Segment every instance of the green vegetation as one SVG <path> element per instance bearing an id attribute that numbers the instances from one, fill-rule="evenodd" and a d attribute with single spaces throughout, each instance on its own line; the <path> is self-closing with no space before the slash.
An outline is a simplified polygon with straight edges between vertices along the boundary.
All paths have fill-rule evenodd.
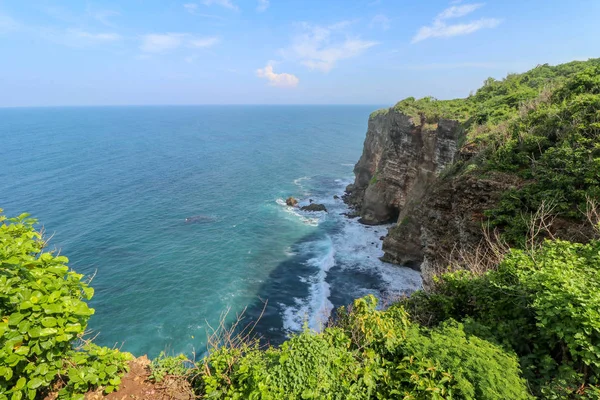
<path id="1" fill-rule="evenodd" d="M 523 374 L 534 393 L 542 398 L 552 399 L 575 398 L 600 398 L 600 303 L 600 240 L 582 244 L 557 240 L 544 242 L 539 248 L 529 251 L 512 249 L 496 269 L 479 276 L 467 271 L 446 273 L 437 278 L 434 286 L 429 292 L 419 292 L 402 303 L 424 324 L 434 327 L 451 320 L 462 321 L 467 333 L 489 340 L 518 355 Z"/>
<path id="2" fill-rule="evenodd" d="M 163 352 L 161 352 L 158 357 L 153 360 L 150 365 L 150 372 L 149 379 L 156 382 L 161 382 L 168 376 L 185 376 L 189 371 L 186 365 L 187 359 L 183 354 L 175 356 L 168 356 Z"/>
<path id="3" fill-rule="evenodd" d="M 369 183 L 371 185 L 373 185 L 377 183 L 378 179 L 379 170 L 378 172 L 377 170 L 371 179 Z"/>
<path id="4" fill-rule="evenodd" d="M 384 311 L 376 310 L 377 300 L 372 296 L 355 301 L 351 309 L 340 308 L 338 323 L 318 334 L 307 331 L 290 339 L 277 349 L 272 348 L 262 351 L 255 345 L 243 345 L 237 348 L 222 348 L 211 354 L 205 362 L 205 373 L 201 375 L 201 387 L 207 398 L 226 399 L 390 399 L 394 398 L 417 399 L 530 399 L 514 355 L 489 342 L 466 333 L 461 324 L 449 323 L 431 330 L 412 323 L 401 305 Z"/>
<path id="5" fill-rule="evenodd" d="M 89 318 L 94 312 L 85 302 L 93 297 L 93 289 L 82 281 L 83 276 L 68 269 L 66 257 L 43 251 L 46 243 L 33 227 L 35 221 L 24 214 L 16 218 L 7 220 L 0 210 L 0 399 L 37 399 L 57 384 L 61 398 L 81 399 L 88 390 L 102 386 L 107 393 L 115 390 L 120 383 L 120 374 L 125 371 L 131 355 L 107 348 L 102 348 L 82 340 Z"/>

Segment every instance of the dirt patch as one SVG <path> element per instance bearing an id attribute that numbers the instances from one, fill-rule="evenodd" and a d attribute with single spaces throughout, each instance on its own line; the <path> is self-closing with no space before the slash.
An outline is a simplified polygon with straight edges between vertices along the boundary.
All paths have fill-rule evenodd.
<path id="1" fill-rule="evenodd" d="M 100 390 L 86 394 L 86 400 L 97 400 L 101 399 L 118 400 L 143 400 L 147 399 L 156 400 L 185 400 L 194 399 L 193 391 L 189 383 L 184 379 L 173 377 L 166 377 L 162 382 L 158 383 L 148 381 L 150 360 L 145 356 L 136 359 L 130 362 L 130 370 L 123 378 L 118 391 L 105 395 Z"/>
<path id="2" fill-rule="evenodd" d="M 145 355 L 130 361 L 130 371 L 124 375 L 118 391 L 105 395 L 101 389 L 85 394 L 85 400 L 160 400 L 191 400 L 197 398 L 195 397 L 191 386 L 187 380 L 180 377 L 167 377 L 160 383 L 152 382 L 148 379 L 150 374 L 149 366 L 151 361 Z M 57 400 L 59 387 L 56 387 L 53 392 L 45 397 L 44 400 Z"/>

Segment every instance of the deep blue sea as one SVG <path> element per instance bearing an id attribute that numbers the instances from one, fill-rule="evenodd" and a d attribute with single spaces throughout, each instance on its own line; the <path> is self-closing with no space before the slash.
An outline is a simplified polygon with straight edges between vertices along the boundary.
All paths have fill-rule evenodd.
<path id="1" fill-rule="evenodd" d="M 366 227 L 340 214 L 348 210 L 341 200 L 335 199 L 353 179 L 353 166 L 361 155 L 369 113 L 378 106 L 192 106 L 188 107 L 116 107 L 0 109 L 0 206 L 9 217 L 26 211 L 38 219 L 52 239 L 51 244 L 70 259 L 70 267 L 93 278 L 95 296 L 91 302 L 96 311 L 88 324 L 100 345 L 118 346 L 137 355 L 155 356 L 161 351 L 203 353 L 207 335 L 224 314 L 228 324 L 245 310 L 245 324 L 264 313 L 255 330 L 273 345 L 305 325 L 319 330 L 334 307 L 350 303 L 354 298 L 370 293 L 389 299 L 420 287 L 420 275 L 409 269 L 381 263 L 381 237 L 387 227 Z M 306 205 L 310 199 L 326 205 L 328 213 L 301 212 L 286 206 L 284 199 L 293 195 Z"/>

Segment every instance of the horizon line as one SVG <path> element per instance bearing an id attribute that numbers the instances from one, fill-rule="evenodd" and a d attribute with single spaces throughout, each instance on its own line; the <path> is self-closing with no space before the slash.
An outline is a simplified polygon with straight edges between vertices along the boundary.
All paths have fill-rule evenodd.
<path id="1" fill-rule="evenodd" d="M 213 107 L 217 106 L 221 107 L 240 106 L 385 106 L 385 103 L 286 103 L 282 104 L 268 103 L 229 103 L 225 104 L 213 103 L 202 103 L 198 104 L 109 104 L 87 105 L 26 105 L 4 106 L 0 106 L 0 109 L 36 108 L 80 108 L 127 107 Z M 390 103 L 390 107 L 394 105 L 396 103 Z"/>

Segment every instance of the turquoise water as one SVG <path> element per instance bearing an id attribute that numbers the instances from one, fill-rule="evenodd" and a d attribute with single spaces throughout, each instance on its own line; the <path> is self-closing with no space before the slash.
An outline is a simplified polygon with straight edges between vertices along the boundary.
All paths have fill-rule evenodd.
<path id="1" fill-rule="evenodd" d="M 8 216 L 27 211 L 42 222 L 48 234 L 54 234 L 51 243 L 70 259 L 71 268 L 90 276 L 95 274 L 92 285 L 97 290 L 91 305 L 97 310 L 89 325 L 98 343 L 152 356 L 163 350 L 170 352 L 203 352 L 207 332 L 228 309 L 228 322 L 245 309 L 246 322 L 265 312 L 255 331 L 271 343 L 278 343 L 305 323 L 317 330 L 333 308 L 369 292 L 388 298 L 413 290 L 421 284 L 417 273 L 408 269 L 384 264 L 376 258 L 381 254 L 379 237 L 385 233 L 385 227 L 365 227 L 339 214 L 348 211 L 342 202 L 334 199 L 352 179 L 352 167 L 361 154 L 369 114 L 377 106 L 204 106 L 196 107 L 127 107 L 0 109 L 0 205 Z M 285 206 L 283 199 L 293 194 L 305 205 L 311 199 L 326 204 L 330 213 L 303 213 Z"/>

